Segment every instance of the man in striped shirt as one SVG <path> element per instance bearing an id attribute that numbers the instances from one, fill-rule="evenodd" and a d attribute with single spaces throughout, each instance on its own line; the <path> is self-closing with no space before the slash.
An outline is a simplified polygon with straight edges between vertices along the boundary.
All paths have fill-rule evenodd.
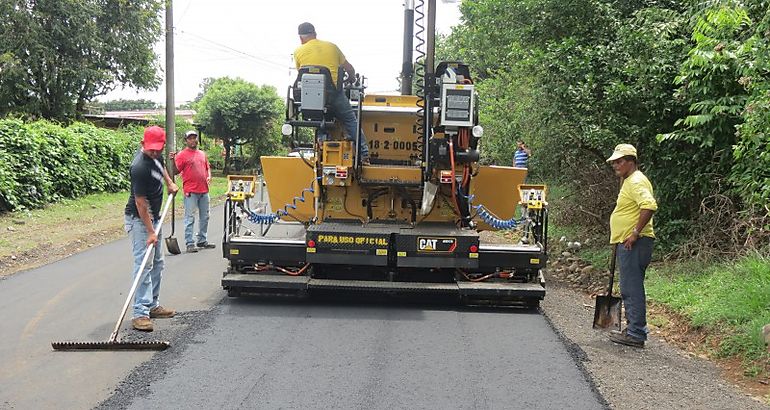
<path id="1" fill-rule="evenodd" d="M 517 140 L 517 149 L 514 154 L 513 160 L 514 167 L 519 168 L 527 168 L 528 160 L 531 155 L 531 151 L 522 140 Z"/>

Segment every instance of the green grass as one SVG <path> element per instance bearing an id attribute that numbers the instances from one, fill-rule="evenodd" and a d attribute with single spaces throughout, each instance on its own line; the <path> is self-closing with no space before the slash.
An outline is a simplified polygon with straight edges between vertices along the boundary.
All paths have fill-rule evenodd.
<path id="1" fill-rule="evenodd" d="M 209 192 L 211 199 L 219 198 L 225 195 L 227 191 L 227 177 L 215 176 L 212 177 L 212 182 L 209 188 Z"/>
<path id="2" fill-rule="evenodd" d="M 124 206 L 127 199 L 127 192 L 117 192 L 113 193 L 101 193 L 88 195 L 78 199 L 66 199 L 41 209 L 27 210 L 13 212 L 8 214 L 0 215 L 0 221 L 5 225 L 13 226 L 15 221 L 19 222 L 30 223 L 44 227 L 59 225 L 62 221 L 77 220 L 82 219 L 84 213 L 90 213 L 97 214 L 105 210 L 112 210 L 117 207 Z M 0 238 L 0 245 L 6 242 Z"/>
<path id="3" fill-rule="evenodd" d="M 0 216 L 0 219 L 17 220 L 25 220 L 34 219 L 37 223 L 41 223 L 45 225 L 57 224 L 64 220 L 81 218 L 83 213 L 91 210 L 108 209 L 125 206 L 128 196 L 128 191 L 119 191 L 121 192 L 91 194 L 77 199 L 66 199 L 42 209 L 18 211 Z M 213 176 L 210 188 L 210 197 L 215 198 L 223 196 L 227 190 L 227 181 L 225 177 L 221 177 Z M 180 186 L 181 191 L 181 181 L 177 181 Z"/>
<path id="4" fill-rule="evenodd" d="M 601 269 L 609 269 L 609 265 L 612 252 L 612 248 L 610 244 L 604 241 L 600 244 L 594 242 L 591 247 L 588 247 L 578 252 L 578 255 L 595 267 Z"/>
<path id="5" fill-rule="evenodd" d="M 82 237 L 92 237 L 106 231 L 121 233 L 118 228 L 122 228 L 124 208 L 128 198 L 128 192 L 122 192 L 93 194 L 76 199 L 65 200 L 40 209 L 20 211 L 0 215 L 0 258 L 18 254 L 34 249 L 44 243 L 55 246 L 65 244 Z M 227 188 L 226 178 L 214 176 L 211 187 L 212 206 L 221 203 Z M 176 205 L 181 203 L 180 197 Z M 177 211 L 182 208 L 178 206 Z"/>
<path id="6" fill-rule="evenodd" d="M 770 359 L 761 336 L 761 328 L 770 322 L 770 260 L 762 256 L 751 256 L 730 263 L 710 264 L 691 262 L 668 264 L 661 268 L 649 269 L 646 284 L 646 289 L 650 299 L 667 305 L 690 320 L 693 325 L 716 331 L 725 335 L 715 353 L 720 357 L 731 357 L 735 356 L 751 361 Z"/>

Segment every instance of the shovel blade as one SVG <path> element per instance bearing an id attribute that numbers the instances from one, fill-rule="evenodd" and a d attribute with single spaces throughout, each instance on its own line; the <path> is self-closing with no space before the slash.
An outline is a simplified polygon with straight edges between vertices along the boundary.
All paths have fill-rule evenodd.
<path id="1" fill-rule="evenodd" d="M 169 238 L 165 238 L 165 243 L 168 250 L 170 254 L 174 255 L 178 255 L 181 254 L 181 250 L 178 243 L 177 239 L 174 237 L 167 237 Z"/>
<path id="2" fill-rule="evenodd" d="M 621 321 L 622 299 L 618 297 L 608 296 L 597 296 L 596 301 L 593 328 L 613 329 L 617 330 L 621 330 Z"/>

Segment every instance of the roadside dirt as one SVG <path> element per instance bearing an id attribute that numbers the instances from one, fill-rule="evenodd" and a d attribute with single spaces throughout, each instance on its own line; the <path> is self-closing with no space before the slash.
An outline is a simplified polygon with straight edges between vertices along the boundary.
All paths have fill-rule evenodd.
<path id="1" fill-rule="evenodd" d="M 19 252 L 15 252 L 11 255 L 5 255 L 0 258 L 0 278 L 25 270 L 36 268 L 65 258 L 89 248 L 107 243 L 120 238 L 125 233 L 120 222 L 115 221 L 97 227 L 91 226 L 79 229 L 63 226 L 59 229 L 70 231 L 66 240 L 52 240 L 43 232 L 39 232 L 40 244 L 34 248 Z"/>
<path id="2" fill-rule="evenodd" d="M 594 300 L 590 295 L 576 291 L 555 280 L 551 280 L 542 307 L 544 313 L 557 331 L 561 333 L 577 362 L 581 364 L 594 381 L 599 391 L 612 408 L 623 409 L 675 408 L 698 409 L 768 409 L 762 398 L 745 392 L 723 377 L 724 373 L 717 365 L 697 355 L 680 349 L 666 342 L 659 329 L 654 329 L 644 349 L 639 349 L 618 345 L 609 341 L 605 331 L 592 329 Z"/>
<path id="3" fill-rule="evenodd" d="M 718 338 L 687 326 L 687 321 L 658 305 L 651 305 L 647 311 L 651 334 L 646 347 L 639 350 L 614 344 L 608 340 L 606 332 L 592 329 L 596 293 L 606 291 L 608 272 L 596 269 L 570 255 L 557 252 L 558 246 L 553 249 L 547 274 L 547 293 L 542 305 L 543 311 L 557 331 L 561 333 L 576 360 L 593 379 L 598 389 L 612 408 L 627 409 L 670 408 L 725 409 L 770 409 L 770 380 L 751 378 L 744 375 L 740 360 L 710 360 L 705 349 L 712 347 L 709 343 L 718 343 Z M 503 243 L 511 241 L 513 236 L 482 232 L 482 241 Z"/>
<path id="4" fill-rule="evenodd" d="M 752 396 L 759 398 L 765 398 L 765 402 L 770 403 L 770 377 L 752 378 L 745 374 L 745 368 L 739 359 L 711 359 L 708 355 L 708 349 L 715 350 L 720 344 L 722 335 L 712 334 L 700 329 L 690 327 L 687 320 L 669 309 L 662 305 L 653 304 L 647 309 L 652 321 L 657 322 L 657 326 L 652 325 L 652 332 L 670 344 L 686 352 L 691 356 L 712 361 L 718 366 L 724 378 L 737 385 Z M 770 363 L 766 363 L 765 373 L 770 369 Z"/>
<path id="5" fill-rule="evenodd" d="M 71 242 L 55 244 L 51 242 L 43 242 L 37 247 L 23 252 L 15 256 L 15 259 L 8 257 L 3 258 L 0 262 L 0 277 L 9 275 L 21 271 L 31 269 L 57 261 L 94 246 L 98 246 L 112 241 L 119 238 L 123 233 L 122 228 L 118 227 L 98 232 L 81 235 L 74 238 Z"/>

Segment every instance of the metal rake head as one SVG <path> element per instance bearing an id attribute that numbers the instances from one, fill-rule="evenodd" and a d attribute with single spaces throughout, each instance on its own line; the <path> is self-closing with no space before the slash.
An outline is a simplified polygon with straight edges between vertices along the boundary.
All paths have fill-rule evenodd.
<path id="1" fill-rule="evenodd" d="M 88 342 L 77 342 L 73 341 L 57 342 L 52 342 L 51 345 L 54 350 L 66 351 L 79 350 L 164 350 L 171 346 L 170 342 L 157 340 L 153 341 L 110 341 Z"/>

